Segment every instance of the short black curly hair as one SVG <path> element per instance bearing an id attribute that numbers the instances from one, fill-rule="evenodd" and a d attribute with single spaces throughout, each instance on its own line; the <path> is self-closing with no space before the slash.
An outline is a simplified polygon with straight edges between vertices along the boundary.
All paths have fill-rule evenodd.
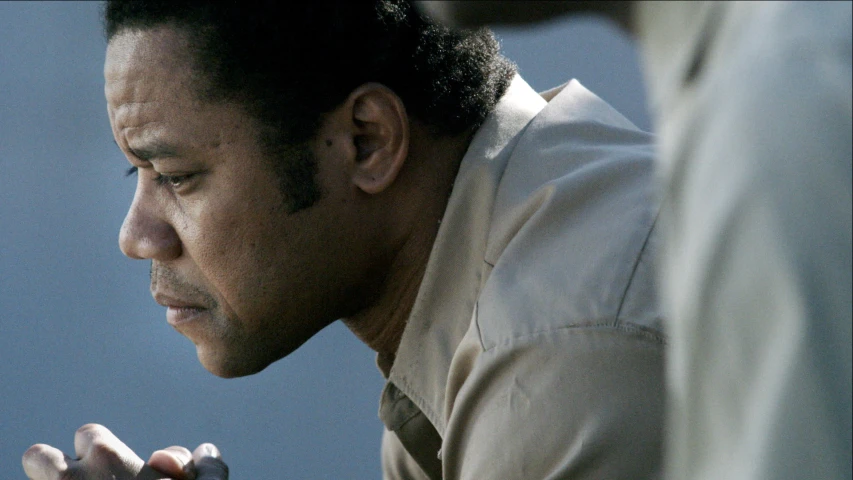
<path id="1" fill-rule="evenodd" d="M 488 30 L 456 31 L 437 25 L 418 12 L 410 1 L 394 0 L 321 2 L 303 1 L 280 3 L 275 0 L 206 1 L 178 0 L 107 0 L 104 10 L 104 29 L 108 41 L 124 29 L 145 29 L 168 24 L 184 30 L 190 38 L 200 79 L 198 94 L 209 100 L 237 100 L 267 128 L 262 142 L 275 158 L 292 151 L 294 145 L 304 145 L 315 135 L 323 115 L 342 103 L 353 89 L 367 82 L 381 82 L 401 98 L 409 114 L 428 125 L 433 133 L 454 135 L 479 126 L 506 90 L 517 68 L 499 53 L 498 43 Z M 277 167 L 292 212 L 309 206 L 320 197 L 314 178 L 316 167 L 303 149 L 302 161 L 282 160 Z"/>

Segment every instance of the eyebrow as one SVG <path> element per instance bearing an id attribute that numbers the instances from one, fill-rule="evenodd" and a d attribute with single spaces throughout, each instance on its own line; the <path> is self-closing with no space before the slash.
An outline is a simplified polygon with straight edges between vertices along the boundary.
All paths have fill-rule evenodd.
<path id="1" fill-rule="evenodd" d="M 149 161 L 159 158 L 177 157 L 177 149 L 171 145 L 161 142 L 151 143 L 152 144 L 132 148 L 128 147 L 128 150 L 136 157 L 144 161 Z"/>

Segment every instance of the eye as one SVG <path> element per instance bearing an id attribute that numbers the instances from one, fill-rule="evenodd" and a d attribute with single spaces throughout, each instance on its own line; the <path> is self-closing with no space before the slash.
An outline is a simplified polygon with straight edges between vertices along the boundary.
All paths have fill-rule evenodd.
<path id="1" fill-rule="evenodd" d="M 180 187 L 183 184 L 188 180 L 193 177 L 193 174 L 181 175 L 169 175 L 159 174 L 155 179 L 158 185 L 165 186 L 170 186 L 174 188 Z"/>

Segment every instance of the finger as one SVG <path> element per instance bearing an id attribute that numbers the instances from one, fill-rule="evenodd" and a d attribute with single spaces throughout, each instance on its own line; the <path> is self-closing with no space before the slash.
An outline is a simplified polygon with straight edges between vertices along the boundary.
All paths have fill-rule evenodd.
<path id="1" fill-rule="evenodd" d="M 196 475 L 195 480 L 228 480 L 228 466 L 222 461 L 220 452 L 213 444 L 205 443 L 197 447 L 193 453 L 193 462 L 195 465 Z"/>
<path id="2" fill-rule="evenodd" d="M 103 426 L 95 424 L 87 424 L 77 430 L 74 441 L 76 453 L 83 465 L 91 471 L 116 472 L 126 472 L 136 475 L 141 469 L 144 463 L 133 451 L 122 442 L 109 430 Z"/>
<path id="3" fill-rule="evenodd" d="M 75 452 L 78 458 L 84 458 L 90 455 L 94 447 L 98 444 L 124 445 L 111 431 L 102 425 L 94 424 L 85 424 L 76 431 L 74 439 Z"/>
<path id="4" fill-rule="evenodd" d="M 75 461 L 56 448 L 43 444 L 37 444 L 30 447 L 24 454 L 22 460 L 23 468 L 28 478 L 36 480 L 60 478 L 59 476 L 69 470 L 69 465 Z"/>
<path id="5" fill-rule="evenodd" d="M 194 476 L 194 470 L 192 462 L 192 453 L 186 448 L 179 446 L 174 446 L 156 451 L 152 454 L 147 463 L 150 467 L 173 479 L 180 480 L 193 480 Z"/>

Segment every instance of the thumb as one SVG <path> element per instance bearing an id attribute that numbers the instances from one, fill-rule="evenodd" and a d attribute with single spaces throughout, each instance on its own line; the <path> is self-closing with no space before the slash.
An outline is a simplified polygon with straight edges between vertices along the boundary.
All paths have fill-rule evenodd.
<path id="1" fill-rule="evenodd" d="M 177 446 L 173 446 L 162 450 L 155 451 L 151 456 L 146 466 L 151 468 L 164 475 L 172 479 L 179 480 L 192 480 L 194 477 L 194 473 L 192 461 L 193 457 L 189 450 L 183 447 Z"/>
<path id="2" fill-rule="evenodd" d="M 195 466 L 196 475 L 195 480 L 227 480 L 229 474 L 227 465 L 222 461 L 220 452 L 213 444 L 205 443 L 198 446 L 191 457 Z"/>

